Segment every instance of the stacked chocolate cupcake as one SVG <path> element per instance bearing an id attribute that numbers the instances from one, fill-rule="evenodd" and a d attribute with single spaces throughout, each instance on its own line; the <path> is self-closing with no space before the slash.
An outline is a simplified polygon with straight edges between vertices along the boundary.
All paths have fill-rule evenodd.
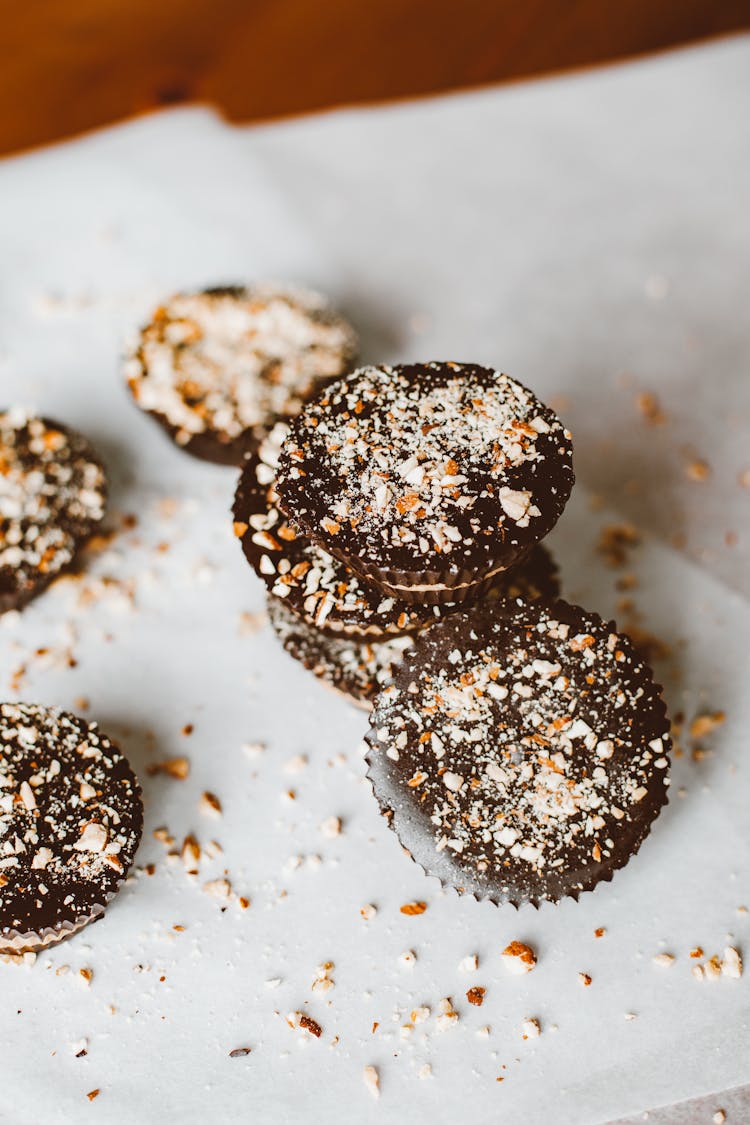
<path id="1" fill-rule="evenodd" d="M 578 895 L 611 875 L 635 853 L 666 799 L 669 739 L 665 709 L 649 669 L 611 622 L 557 599 L 557 570 L 541 542 L 560 517 L 574 484 L 571 437 L 555 414 L 522 385 L 492 369 L 468 364 L 432 363 L 361 369 L 328 385 L 291 420 L 276 426 L 245 463 L 234 504 L 235 529 L 250 564 L 268 585 L 271 623 L 287 651 L 332 686 L 373 711 L 368 743 L 369 776 L 382 811 L 413 859 L 448 886 L 497 902 L 532 903 Z"/>
<path id="2" fill-rule="evenodd" d="M 249 562 L 268 585 L 270 619 L 286 650 L 360 705 L 370 706 L 395 665 L 421 631 L 467 604 L 479 605 L 494 615 L 509 598 L 552 598 L 557 592 L 556 569 L 548 553 L 536 545 L 557 521 L 573 484 L 570 439 L 557 417 L 521 385 L 491 369 L 470 365 L 434 364 L 362 369 L 330 385 L 289 423 L 277 425 L 244 466 L 234 505 L 235 528 Z"/>

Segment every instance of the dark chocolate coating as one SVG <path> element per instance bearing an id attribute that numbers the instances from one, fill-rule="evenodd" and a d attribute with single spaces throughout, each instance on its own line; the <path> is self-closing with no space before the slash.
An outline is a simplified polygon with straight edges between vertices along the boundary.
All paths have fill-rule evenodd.
<path id="1" fill-rule="evenodd" d="M 142 328 L 139 341 L 126 358 L 124 374 L 136 403 L 154 418 L 181 449 L 201 459 L 227 465 L 241 465 L 246 454 L 255 450 L 279 417 L 295 412 L 308 397 L 353 366 L 357 344 L 353 330 L 317 293 L 269 286 L 223 285 L 192 293 L 177 294 L 156 311 L 151 322 Z M 291 310 L 321 337 L 317 340 L 298 338 L 291 327 L 287 336 L 263 326 L 261 311 L 272 302 Z M 212 339 L 217 313 L 222 307 L 228 315 L 219 335 Z M 244 310 L 249 316 L 243 330 L 231 315 L 233 310 Z M 239 422 L 255 391 L 256 401 L 249 417 Z M 198 428 L 187 424 L 181 410 L 200 420 Z M 171 365 L 170 385 L 165 388 L 163 370 Z M 201 309 L 208 320 L 203 326 L 198 322 Z M 182 306 L 194 301 L 192 322 L 190 309 Z"/>
<path id="2" fill-rule="evenodd" d="M 425 603 L 408 603 L 385 593 L 308 539 L 278 508 L 275 481 L 278 452 L 288 427 L 280 424 L 272 431 L 256 453 L 246 460 L 237 487 L 233 509 L 235 534 L 239 537 L 247 560 L 271 592 L 307 623 L 331 633 L 381 637 L 385 634 L 399 634 L 421 629 L 456 607 L 452 605 L 431 606 Z M 499 575 L 493 588 L 482 600 L 486 603 L 492 600 L 522 596 L 529 600 L 542 596 L 549 600 L 560 594 L 556 566 L 545 547 L 538 546 L 516 567 Z"/>
<path id="3" fill-rule="evenodd" d="M 473 364 L 433 363 L 362 369 L 330 385 L 292 420 L 289 437 L 281 450 L 277 486 L 280 508 L 314 541 L 364 577 L 408 602 L 458 602 L 475 595 L 503 570 L 519 562 L 554 526 L 566 503 L 574 481 L 571 438 L 555 414 L 522 385 L 499 372 Z"/>
<path id="4" fill-rule="evenodd" d="M 390 680 L 394 666 L 413 642 L 410 636 L 392 636 L 380 641 L 355 637 L 330 635 L 308 624 L 291 611 L 281 599 L 269 595 L 267 607 L 270 621 L 276 635 L 287 653 L 329 686 L 347 697 L 358 706 L 369 710 L 380 688 Z"/>
<path id="5" fill-rule="evenodd" d="M 142 833 L 143 813 L 140 787 L 124 755 L 96 726 L 62 710 L 27 704 L 1 704 L 0 709 L 0 821 L 3 845 L 0 857 L 0 951 L 17 951 L 22 940 L 25 948 L 49 944 L 102 913 L 131 867 Z"/>
<path id="6" fill-rule="evenodd" d="M 107 495 L 107 481 L 102 461 L 85 438 L 71 429 L 52 420 L 7 411 L 0 414 L 0 462 L 4 479 L 3 492 L 0 502 L 0 613 L 20 609 L 41 592 L 58 576 L 71 568 L 80 549 L 91 536 L 104 515 Z"/>
<path id="7" fill-rule="evenodd" d="M 651 672 L 625 636 L 595 614 L 564 602 L 526 604 L 518 601 L 511 615 L 492 619 L 477 613 L 452 615 L 422 634 L 376 701 L 367 737 L 369 774 L 377 800 L 403 846 L 426 872 L 464 893 L 515 905 L 574 897 L 608 879 L 636 853 L 667 798 L 670 738 L 665 706 Z"/>

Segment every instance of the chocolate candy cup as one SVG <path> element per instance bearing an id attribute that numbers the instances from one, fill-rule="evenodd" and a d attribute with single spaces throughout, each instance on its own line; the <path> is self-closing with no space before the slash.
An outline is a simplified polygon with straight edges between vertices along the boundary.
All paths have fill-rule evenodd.
<path id="1" fill-rule="evenodd" d="M 307 536 L 364 578 L 405 601 L 440 604 L 474 598 L 529 552 L 552 529 L 567 502 L 574 480 L 570 437 L 557 416 L 520 383 L 492 369 L 470 364 L 430 363 L 364 368 L 330 385 L 292 421 L 289 437 L 281 449 L 276 487 L 281 509 Z"/>
<path id="2" fill-rule="evenodd" d="M 595 614 L 564 602 L 526 604 L 519 601 L 511 615 L 492 619 L 477 613 L 452 615 L 420 636 L 376 701 L 368 737 L 368 772 L 377 800 L 403 846 L 426 872 L 462 892 L 499 903 L 532 903 L 578 896 L 611 876 L 636 853 L 667 798 L 670 739 L 665 707 L 648 666 L 639 658 L 628 638 Z"/>

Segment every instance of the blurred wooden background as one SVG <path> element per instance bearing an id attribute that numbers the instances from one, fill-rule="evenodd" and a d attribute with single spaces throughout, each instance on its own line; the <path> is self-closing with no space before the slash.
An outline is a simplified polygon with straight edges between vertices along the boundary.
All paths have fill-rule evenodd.
<path id="1" fill-rule="evenodd" d="M 750 26 L 750 0 L 503 0 L 156 0 L 8 0 L 1 6 L 3 59 L 0 69 L 0 153 L 24 149 L 167 104 L 199 99 L 217 104 L 230 119 L 244 122 L 345 104 L 428 93 L 585 65 L 662 48 Z"/>

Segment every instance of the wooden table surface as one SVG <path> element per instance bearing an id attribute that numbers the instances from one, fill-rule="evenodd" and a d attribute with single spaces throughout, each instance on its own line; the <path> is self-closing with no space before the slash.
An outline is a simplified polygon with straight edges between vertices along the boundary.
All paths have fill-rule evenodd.
<path id="1" fill-rule="evenodd" d="M 3 9 L 3 63 L 0 69 L 0 154 L 26 149 L 167 104 L 196 100 L 214 102 L 233 121 L 264 119 L 338 105 L 422 94 L 581 66 L 658 49 L 750 26 L 750 0 L 626 0 L 622 5 L 606 0 L 423 0 L 175 0 L 37 0 L 14 5 L 8 0 Z"/>

